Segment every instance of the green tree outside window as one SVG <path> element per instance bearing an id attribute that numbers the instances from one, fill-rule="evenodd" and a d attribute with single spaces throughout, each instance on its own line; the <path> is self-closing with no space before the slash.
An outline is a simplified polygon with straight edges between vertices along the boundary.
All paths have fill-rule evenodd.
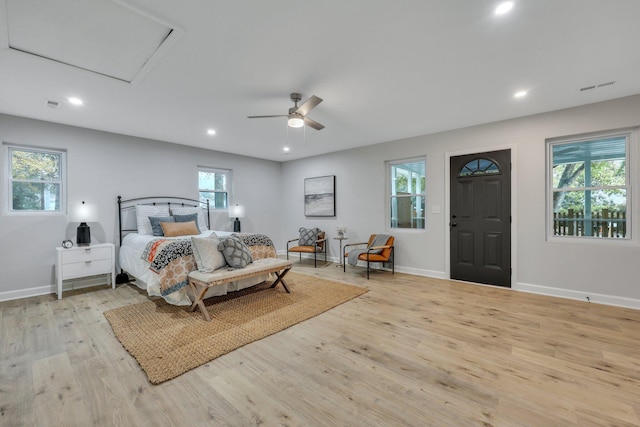
<path id="1" fill-rule="evenodd" d="M 35 211 L 54 212 L 61 211 L 62 199 L 62 183 L 63 153 L 15 147 L 10 147 L 8 151 L 10 160 L 10 190 L 11 196 L 10 211 Z"/>

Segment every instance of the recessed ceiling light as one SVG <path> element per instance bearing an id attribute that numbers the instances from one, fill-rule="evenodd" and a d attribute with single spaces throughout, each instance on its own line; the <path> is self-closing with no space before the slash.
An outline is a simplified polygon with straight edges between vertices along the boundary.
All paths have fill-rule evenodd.
<path id="1" fill-rule="evenodd" d="M 515 4 L 511 1 L 506 1 L 508 2 L 503 2 L 498 5 L 494 11 L 496 15 L 500 15 L 505 14 L 511 10 Z"/>
<path id="2" fill-rule="evenodd" d="M 75 97 L 69 97 L 68 100 L 71 104 L 76 105 L 83 105 L 83 101 L 79 98 Z"/>
<path id="3" fill-rule="evenodd" d="M 208 129 L 207 132 L 208 135 L 215 135 L 216 133 L 217 132 L 213 129 Z"/>
<path id="4" fill-rule="evenodd" d="M 290 149 L 289 146 L 285 146 L 283 149 L 283 150 L 285 153 L 289 153 Z"/>
<path id="5" fill-rule="evenodd" d="M 526 96 L 528 92 L 524 90 L 523 90 L 515 93 L 514 96 L 516 98 L 521 98 Z"/>

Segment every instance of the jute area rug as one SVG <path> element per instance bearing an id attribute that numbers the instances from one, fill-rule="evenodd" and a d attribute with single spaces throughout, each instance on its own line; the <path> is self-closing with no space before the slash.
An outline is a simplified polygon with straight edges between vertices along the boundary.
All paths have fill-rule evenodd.
<path id="1" fill-rule="evenodd" d="M 270 290 L 271 281 L 244 290 L 204 300 L 212 321 L 207 322 L 199 311 L 190 312 L 187 307 L 169 305 L 161 298 L 110 310 L 104 313 L 111 325 L 115 335 L 122 344 L 138 362 L 153 385 L 162 383 L 247 344 L 283 330 L 295 324 L 313 317 L 367 292 L 367 289 L 306 275 L 291 272 L 285 277 L 291 293 L 287 294 L 281 286 Z"/>

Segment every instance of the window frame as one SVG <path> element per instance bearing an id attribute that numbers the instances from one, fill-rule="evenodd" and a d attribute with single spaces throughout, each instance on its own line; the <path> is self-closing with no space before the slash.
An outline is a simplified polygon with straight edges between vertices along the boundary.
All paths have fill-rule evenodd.
<path id="1" fill-rule="evenodd" d="M 586 134 L 547 139 L 545 143 L 546 155 L 545 161 L 546 165 L 545 175 L 546 183 L 546 220 L 545 224 L 547 241 L 564 242 L 579 242 L 599 244 L 627 244 L 631 242 L 637 242 L 633 214 L 635 210 L 635 204 L 637 189 L 633 184 L 636 176 L 634 172 L 637 163 L 636 152 L 637 128 L 626 128 Z M 626 210 L 625 214 L 626 228 L 626 237 L 610 237 L 579 235 L 562 235 L 554 234 L 554 194 L 558 192 L 573 192 L 577 191 L 588 192 L 616 189 L 617 188 L 626 190 Z M 553 174 L 553 147 L 559 145 L 586 143 L 609 138 L 625 138 L 625 185 L 602 185 L 577 187 L 565 187 L 561 189 L 554 189 Z"/>
<path id="2" fill-rule="evenodd" d="M 427 208 L 427 193 L 426 189 L 427 183 L 426 175 L 427 171 L 427 155 L 397 160 L 390 160 L 385 162 L 386 178 L 386 207 L 385 212 L 386 229 L 395 231 L 424 232 L 427 228 L 426 214 Z M 399 165 L 422 162 L 424 166 L 424 185 L 420 193 L 413 192 L 401 195 L 393 194 L 396 189 L 392 183 L 393 175 L 393 168 Z M 422 210 L 422 217 L 415 217 L 416 220 L 422 221 L 420 226 L 412 227 L 402 227 L 394 226 L 393 221 L 392 212 L 393 200 L 400 198 L 414 198 L 416 197 L 422 197 L 424 202 L 424 207 Z M 411 222 L 413 223 L 413 217 Z"/>
<path id="3" fill-rule="evenodd" d="M 3 142 L 2 147 L 2 160 L 4 165 L 3 182 L 4 193 L 3 202 L 3 214 L 12 216 L 31 215 L 65 215 L 67 212 L 67 151 L 63 149 L 22 145 L 13 143 Z M 60 188 L 59 193 L 60 200 L 58 209 L 52 210 L 16 210 L 13 206 L 13 184 L 14 180 L 12 168 L 13 151 L 18 151 L 32 153 L 42 153 L 58 155 L 60 160 L 59 167 L 59 180 L 55 181 L 39 181 L 50 183 L 58 184 Z"/>
<path id="4" fill-rule="evenodd" d="M 230 205 L 232 196 L 231 192 L 233 175 L 232 170 L 228 169 L 198 165 L 197 168 L 197 176 L 198 198 L 202 203 L 206 203 L 207 198 L 203 199 L 201 196 L 202 192 L 220 194 L 226 194 L 226 207 L 216 207 L 212 200 L 209 201 L 210 210 L 215 211 L 227 211 Z M 225 190 L 208 189 L 200 188 L 200 172 L 205 172 L 226 175 Z"/>

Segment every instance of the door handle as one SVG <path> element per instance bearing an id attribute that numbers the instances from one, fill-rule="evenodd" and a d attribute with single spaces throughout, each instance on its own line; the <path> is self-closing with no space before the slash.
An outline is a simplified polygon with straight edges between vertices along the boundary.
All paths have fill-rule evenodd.
<path id="1" fill-rule="evenodd" d="M 454 222 L 449 225 L 452 227 L 456 227 L 457 225 L 458 224 Z"/>

